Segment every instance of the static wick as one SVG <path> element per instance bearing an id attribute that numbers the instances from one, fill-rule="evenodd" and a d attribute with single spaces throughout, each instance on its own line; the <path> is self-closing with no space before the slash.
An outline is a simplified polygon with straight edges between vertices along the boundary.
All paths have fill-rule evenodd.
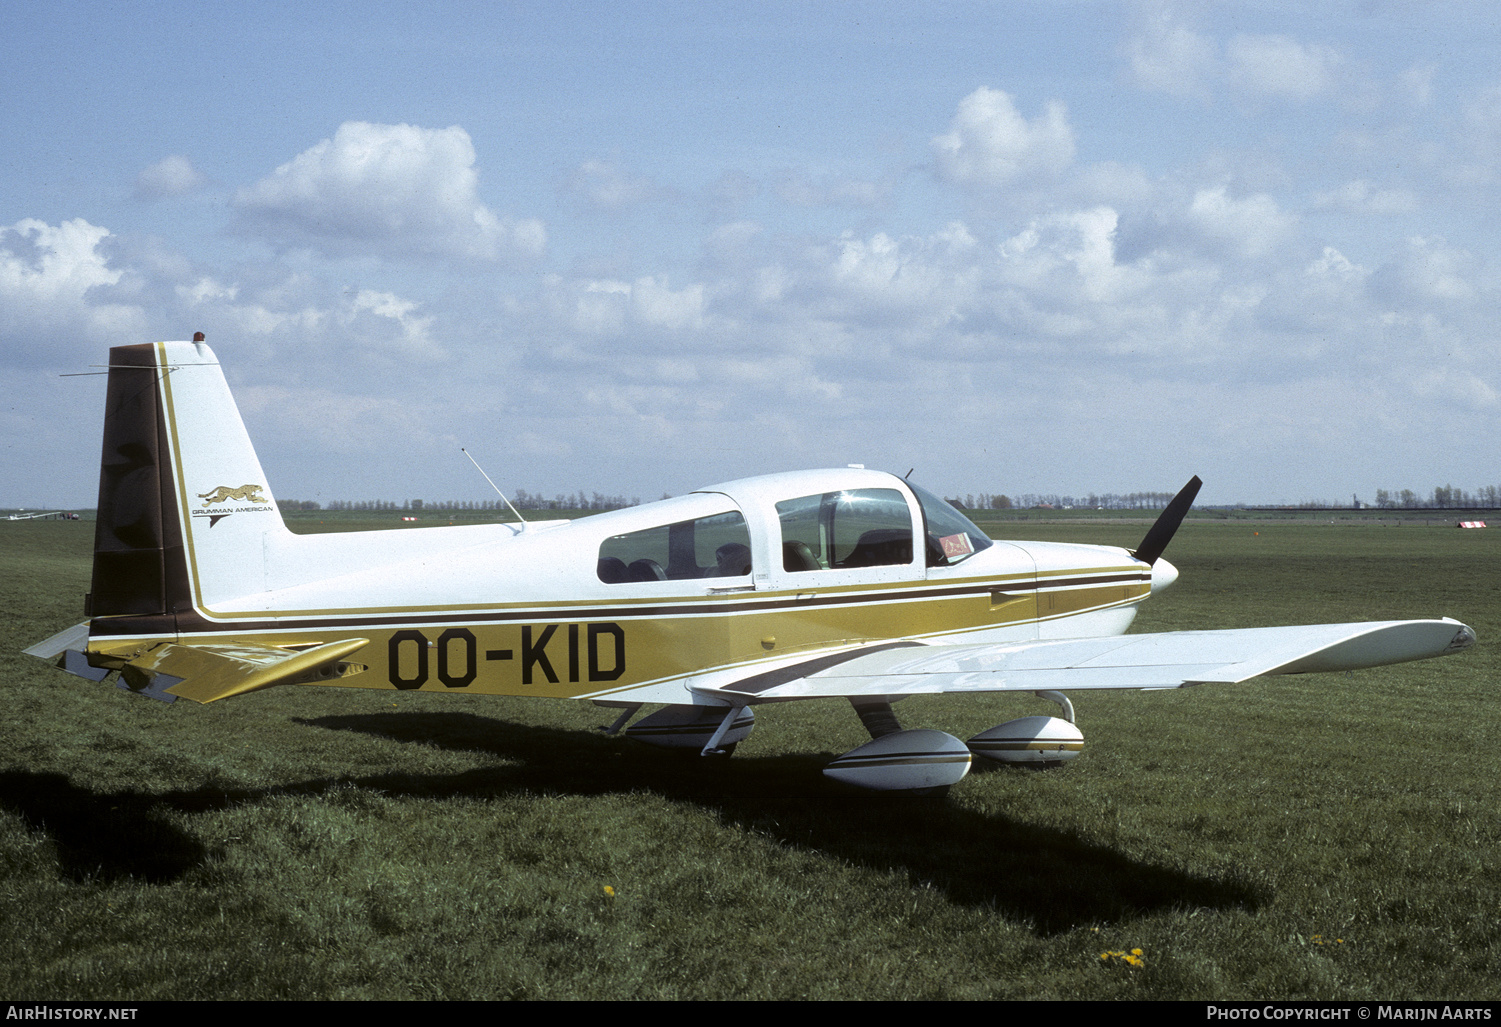
<path id="1" fill-rule="evenodd" d="M 523 517 L 485 472 L 472 455 L 468 453 L 466 448 L 461 447 L 461 451 L 466 455 L 485 479 L 501 498 L 506 505 L 523 525 L 526 523 Z"/>

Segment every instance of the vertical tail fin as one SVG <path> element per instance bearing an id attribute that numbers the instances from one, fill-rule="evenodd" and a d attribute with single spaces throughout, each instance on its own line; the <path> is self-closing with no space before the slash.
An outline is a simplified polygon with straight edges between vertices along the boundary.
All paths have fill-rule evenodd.
<path id="1" fill-rule="evenodd" d="M 167 342 L 111 348 L 92 587 L 86 610 L 90 617 L 175 617 L 202 606 L 265 588 L 267 536 L 287 533 L 215 355 L 203 342 Z"/>

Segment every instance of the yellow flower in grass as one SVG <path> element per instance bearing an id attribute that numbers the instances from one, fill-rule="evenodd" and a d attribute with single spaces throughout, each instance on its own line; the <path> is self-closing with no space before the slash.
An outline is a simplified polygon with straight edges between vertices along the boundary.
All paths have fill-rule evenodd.
<path id="1" fill-rule="evenodd" d="M 609 885 L 603 885 L 603 893 L 607 898 L 612 899 L 615 897 L 615 891 L 613 887 Z"/>

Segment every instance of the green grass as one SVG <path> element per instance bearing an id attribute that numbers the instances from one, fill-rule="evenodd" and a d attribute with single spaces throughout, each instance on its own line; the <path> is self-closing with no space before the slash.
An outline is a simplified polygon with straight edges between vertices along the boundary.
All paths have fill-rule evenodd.
<path id="1" fill-rule="evenodd" d="M 1137 628 L 1154 630 L 1450 614 L 1476 627 L 1481 643 L 1459 657 L 1349 674 L 1270 679 L 1241 686 L 1140 694 L 1074 693 L 1087 751 L 1060 771 L 978 770 L 939 801 L 849 794 L 823 782 L 820 764 L 866 738 L 848 707 L 835 702 L 765 706 L 756 732 L 728 762 L 670 755 L 600 734 L 607 713 L 577 703 L 338 689 L 276 689 L 209 706 L 159 704 L 56 672 L 16 651 L 79 619 L 93 525 L 86 522 L 0 523 L 0 675 L 10 703 L 0 738 L 0 992 L 13 999 L 290 998 L 1496 998 L 1501 929 L 1497 644 L 1501 631 L 1501 531 L 1189 522 L 1167 552 L 1183 573 L 1177 586 L 1144 606 Z M 1055 709 L 1035 699 L 916 697 L 897 706 L 904 723 L 968 735 L 1015 716 Z M 992 527 L 1000 535 L 1136 545 L 1145 527 L 1107 523 Z M 1099 955 L 1142 948 L 1141 968 Z"/>

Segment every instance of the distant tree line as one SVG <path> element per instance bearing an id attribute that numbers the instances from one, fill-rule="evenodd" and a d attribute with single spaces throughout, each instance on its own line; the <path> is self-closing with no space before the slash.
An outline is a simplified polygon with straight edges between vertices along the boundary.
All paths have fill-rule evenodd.
<path id="1" fill-rule="evenodd" d="M 970 493 L 945 497 L 954 506 L 971 510 L 997 510 L 1051 508 L 1154 510 L 1165 508 L 1175 494 L 1171 492 L 1144 491 L 1127 493 L 1092 493 L 1082 496 L 1025 493 L 1014 496 L 986 493 Z M 1472 493 L 1450 485 L 1436 486 L 1428 498 L 1407 489 L 1396 491 L 1377 489 L 1374 504 L 1365 504 L 1353 496 L 1351 505 L 1358 507 L 1370 505 L 1384 509 L 1453 508 L 1501 508 L 1501 485 L 1485 485 Z M 416 499 L 399 502 L 385 500 L 331 501 L 325 506 L 316 501 L 290 499 L 277 501 L 282 510 L 298 511 L 369 511 L 392 512 L 505 510 L 505 505 L 498 499 L 476 501 L 468 500 L 431 501 Z M 510 499 L 519 510 L 612 510 L 641 505 L 640 498 L 579 491 L 571 495 L 559 494 L 549 498 L 519 488 Z M 1350 508 L 1343 504 L 1311 500 L 1295 505 L 1304 509 L 1333 509 Z"/>
<path id="2" fill-rule="evenodd" d="M 571 496 L 559 494 L 548 500 L 540 494 L 530 493 L 519 488 L 510 500 L 519 509 L 542 510 L 592 510 L 599 511 L 626 508 L 642 504 L 638 496 L 627 499 L 624 495 L 607 496 L 595 491 L 587 496 L 582 490 Z"/>
<path id="3" fill-rule="evenodd" d="M 1501 486 L 1493 485 L 1484 486 L 1471 493 L 1451 485 L 1435 486 L 1430 498 L 1422 498 L 1409 489 L 1392 492 L 1381 488 L 1376 491 L 1375 507 L 1384 509 L 1407 508 L 1501 508 Z"/>
<path id="4" fill-rule="evenodd" d="M 1133 492 L 1122 494 L 1113 493 L 1099 494 L 1091 493 L 1081 497 L 1056 494 L 1020 494 L 1014 497 L 985 493 L 946 497 L 949 504 L 966 509 L 989 509 L 993 510 L 1047 508 L 1134 509 L 1161 509 L 1175 496 L 1173 492 Z"/>
<path id="5" fill-rule="evenodd" d="M 459 500 L 435 501 L 416 499 L 399 502 L 387 500 L 332 500 L 325 505 L 317 501 L 290 499 L 278 499 L 278 505 L 282 510 L 303 511 L 422 512 L 483 511 L 506 510 L 505 504 L 498 498 L 489 500 Z M 510 498 L 516 508 L 526 510 L 611 510 L 640 505 L 639 497 L 607 496 L 597 492 L 586 494 L 582 490 L 572 495 L 559 494 L 550 498 L 518 489 Z"/>

